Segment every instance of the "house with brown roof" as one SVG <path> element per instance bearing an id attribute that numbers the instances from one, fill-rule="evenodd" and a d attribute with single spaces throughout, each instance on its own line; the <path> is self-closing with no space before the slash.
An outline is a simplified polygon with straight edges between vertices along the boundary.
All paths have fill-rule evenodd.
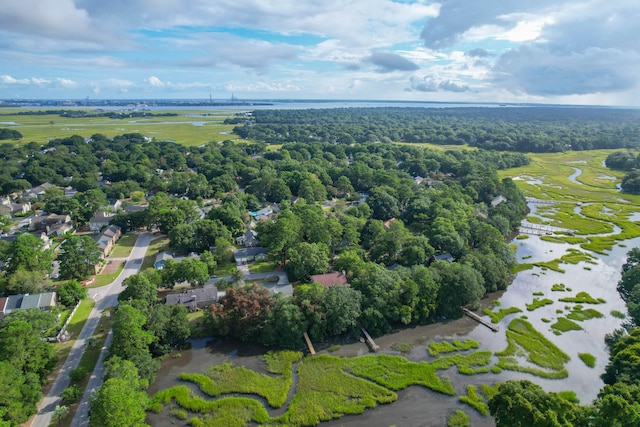
<path id="1" fill-rule="evenodd" d="M 115 225 L 111 225 L 104 229 L 96 238 L 97 244 L 98 242 L 98 247 L 102 254 L 102 259 L 106 258 L 121 235 L 121 228 Z"/>
<path id="2" fill-rule="evenodd" d="M 5 309 L 7 301 L 7 297 L 0 297 L 0 319 L 2 319 L 5 315 Z"/>
<path id="3" fill-rule="evenodd" d="M 348 280 L 344 271 L 340 272 L 335 272 L 329 272 L 329 273 L 314 275 L 311 276 L 311 282 L 316 283 L 320 283 L 323 287 L 327 288 L 335 285 L 339 285 L 343 286 L 348 284 Z"/>

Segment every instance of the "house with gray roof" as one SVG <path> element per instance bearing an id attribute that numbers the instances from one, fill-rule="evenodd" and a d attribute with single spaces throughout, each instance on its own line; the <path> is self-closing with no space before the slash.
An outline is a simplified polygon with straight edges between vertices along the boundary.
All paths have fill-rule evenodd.
<path id="1" fill-rule="evenodd" d="M 170 253 L 166 251 L 164 251 L 157 254 L 156 259 L 154 263 L 154 268 L 158 270 L 159 270 L 163 269 L 165 265 L 167 260 L 172 259 L 174 259 L 174 256 Z"/>
<path id="2" fill-rule="evenodd" d="M 239 249 L 234 251 L 234 259 L 238 265 L 243 265 L 249 262 L 254 261 L 259 261 L 266 260 L 268 251 L 266 248 L 258 247 L 247 248 Z"/>
<path id="3" fill-rule="evenodd" d="M 236 240 L 237 245 L 241 245 L 245 247 L 257 247 L 259 244 L 256 231 L 252 230 L 247 230 L 243 235 L 239 236 Z"/>
<path id="4" fill-rule="evenodd" d="M 102 229 L 108 226 L 110 221 L 114 215 L 112 213 L 101 211 L 95 213 L 93 217 L 90 218 L 89 223 L 89 228 L 91 231 L 98 232 Z"/>
<path id="5" fill-rule="evenodd" d="M 217 289 L 214 285 L 196 289 L 189 289 L 179 293 L 167 295 L 166 300 L 166 305 L 183 305 L 191 312 L 201 310 L 209 307 L 217 301 Z"/>
<path id="6" fill-rule="evenodd" d="M 13 295 L 8 297 L 6 303 L 4 311 L 5 315 L 7 315 L 16 310 L 19 310 L 21 306 L 23 298 L 23 295 Z"/>
<path id="7" fill-rule="evenodd" d="M 22 300 L 20 307 L 20 309 L 24 309 L 22 310 L 33 308 L 38 308 L 39 298 L 40 300 L 40 295 L 38 294 L 31 295 L 27 294 L 25 294 Z"/>
<path id="8" fill-rule="evenodd" d="M 50 310 L 56 306 L 57 296 L 55 292 L 47 292 L 39 294 L 38 308 L 46 311 Z"/>

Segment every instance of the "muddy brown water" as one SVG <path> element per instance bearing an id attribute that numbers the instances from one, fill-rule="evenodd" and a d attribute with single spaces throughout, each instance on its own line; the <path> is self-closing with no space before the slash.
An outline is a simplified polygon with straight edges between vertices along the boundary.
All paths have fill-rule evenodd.
<path id="1" fill-rule="evenodd" d="M 420 386 L 413 386 L 398 392 L 398 401 L 377 407 L 357 416 L 348 416 L 321 424 L 328 426 L 446 426 L 448 417 L 457 409 L 462 409 L 470 416 L 473 426 L 488 427 L 496 425 L 490 417 L 483 417 L 467 405 L 460 403 L 457 397 L 446 396 Z M 233 340 L 219 340 L 201 339 L 192 341 L 192 348 L 167 357 L 163 361 L 156 380 L 147 390 L 150 395 L 178 384 L 190 386 L 199 395 L 203 396 L 197 388 L 177 379 L 180 373 L 185 372 L 201 373 L 212 365 L 228 362 L 243 366 L 261 373 L 268 373 L 262 357 L 267 349 L 262 346 L 243 343 Z M 413 346 L 411 353 L 402 355 L 413 361 L 432 360 L 427 351 L 427 343 L 434 339 L 445 339 L 462 338 L 479 325 L 469 318 L 465 317 L 457 320 L 403 329 L 375 339 L 380 348 L 379 353 L 394 354 L 401 354 L 393 349 L 394 344 L 409 344 Z M 340 350 L 328 353 L 328 344 L 317 346 L 318 353 L 344 357 L 352 357 L 371 353 L 364 343 L 357 341 L 341 344 Z M 147 422 L 153 426 L 163 427 L 188 425 L 186 421 L 180 421 L 169 415 L 170 410 L 175 407 L 169 404 L 161 414 L 148 413 Z M 470 383 L 470 377 L 458 374 L 455 367 L 445 371 L 440 371 L 439 375 L 449 379 L 460 396 L 466 394 L 466 385 Z M 488 374 L 472 377 L 476 384 L 493 383 L 496 377 Z M 482 301 L 485 307 L 502 293 L 495 293 Z M 283 413 L 289 401 L 281 409 L 268 409 L 273 417 Z M 267 406 L 263 399 L 257 398 Z"/>

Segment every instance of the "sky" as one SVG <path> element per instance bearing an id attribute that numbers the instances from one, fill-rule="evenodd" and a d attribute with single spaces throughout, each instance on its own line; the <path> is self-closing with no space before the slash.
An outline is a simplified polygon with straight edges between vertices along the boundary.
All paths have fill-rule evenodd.
<path id="1" fill-rule="evenodd" d="M 419 0 L 4 0 L 0 8 L 0 99 L 230 99 L 315 99 L 465 102 L 520 102 L 640 106 L 640 0 L 445 0 L 438 2 Z"/>

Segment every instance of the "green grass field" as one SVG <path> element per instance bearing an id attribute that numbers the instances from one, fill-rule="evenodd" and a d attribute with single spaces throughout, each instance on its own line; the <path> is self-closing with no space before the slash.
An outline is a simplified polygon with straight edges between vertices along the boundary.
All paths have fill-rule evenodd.
<path id="1" fill-rule="evenodd" d="M 0 113 L 0 122 L 12 122 L 16 124 L 4 126 L 18 131 L 23 135 L 22 142 L 27 143 L 33 141 L 45 145 L 49 140 L 77 135 L 88 137 L 98 133 L 110 137 L 127 133 L 140 133 L 146 136 L 160 140 L 171 140 L 186 146 L 195 146 L 214 141 L 233 140 L 237 139 L 236 135 L 231 134 L 234 125 L 227 125 L 223 123 L 225 119 L 234 115 L 238 111 L 226 110 L 179 110 L 162 112 L 179 114 L 177 116 L 153 117 L 136 117 L 128 119 L 111 119 L 107 117 L 98 117 L 80 118 L 62 117 L 56 114 L 36 115 L 17 115 L 17 111 L 44 111 L 46 109 L 3 109 Z M 94 111 L 91 109 L 83 109 L 87 111 Z"/>
<path id="2" fill-rule="evenodd" d="M 129 256 L 133 248 L 138 237 L 138 234 L 125 234 L 119 239 L 109 257 L 116 258 L 124 258 Z"/>

